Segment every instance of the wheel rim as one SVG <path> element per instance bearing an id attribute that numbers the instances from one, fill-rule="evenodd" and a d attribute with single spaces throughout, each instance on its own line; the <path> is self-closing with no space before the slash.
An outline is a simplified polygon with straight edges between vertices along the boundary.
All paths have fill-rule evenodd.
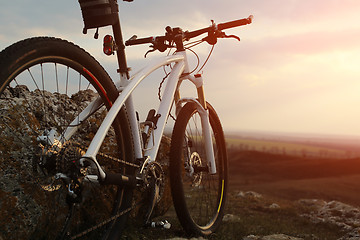
<path id="1" fill-rule="evenodd" d="M 212 227 L 218 216 L 223 199 L 222 196 L 224 192 L 223 177 L 222 175 L 223 167 L 220 163 L 222 157 L 218 149 L 214 132 L 212 132 L 214 148 L 215 160 L 217 169 L 217 173 L 215 175 L 211 175 L 208 173 L 207 160 L 206 160 L 204 140 L 202 136 L 201 120 L 198 112 L 194 111 L 189 120 L 185 130 L 183 149 L 183 153 L 184 167 L 182 177 L 185 200 L 188 211 L 193 222 L 201 229 L 206 230 Z"/>

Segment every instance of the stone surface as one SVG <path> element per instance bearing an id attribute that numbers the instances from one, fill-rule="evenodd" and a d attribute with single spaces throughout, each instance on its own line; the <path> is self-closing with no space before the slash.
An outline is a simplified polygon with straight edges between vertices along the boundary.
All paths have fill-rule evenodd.
<path id="1" fill-rule="evenodd" d="M 327 202 L 322 200 L 312 199 L 303 199 L 298 202 L 303 205 L 308 207 L 312 207 L 314 209 L 309 213 L 301 215 L 306 218 L 315 223 L 323 222 L 330 223 L 342 228 L 344 231 L 348 232 L 360 227 L 360 210 L 357 208 L 350 205 L 346 204 L 336 201 L 331 201 Z"/>
<path id="2" fill-rule="evenodd" d="M 240 217 L 232 214 L 225 214 L 223 218 L 223 222 L 238 222 L 240 221 Z"/>
<path id="3" fill-rule="evenodd" d="M 251 191 L 249 191 L 245 192 L 241 191 L 236 195 L 239 197 L 251 199 L 261 199 L 262 197 L 262 195 L 258 193 Z"/>
<path id="4" fill-rule="evenodd" d="M 269 208 L 272 209 L 280 209 L 280 205 L 276 204 L 278 203 L 274 203 L 270 205 Z"/>
<path id="5" fill-rule="evenodd" d="M 60 184 L 51 184 L 54 180 L 44 176 L 45 174 L 35 167 L 34 161 L 40 161 L 41 150 L 38 149 L 38 142 L 32 137 L 34 132 L 41 132 L 48 126 L 56 126 L 61 127 L 68 124 L 63 120 L 73 120 L 75 114 L 89 104 L 96 95 L 93 91 L 89 90 L 82 91 L 71 96 L 49 93 L 36 90 L 32 92 L 22 85 L 5 92 L 3 96 L 12 97 L 10 102 L 1 97 L 0 101 L 0 150 L 0 239 L 54 239 L 55 233 L 60 231 L 62 224 L 53 219 L 65 219 L 68 208 L 65 197 L 67 190 L 62 187 L 55 191 L 44 191 L 44 187 L 55 187 Z M 101 109 L 83 123 L 77 134 L 71 139 L 81 146 L 87 146 L 97 130 L 106 112 Z M 114 131 L 110 130 L 106 137 L 106 142 L 102 145 L 101 152 L 108 154 L 117 151 L 116 142 L 114 138 Z M 159 158 L 164 166 L 165 175 L 167 180 L 168 152 L 170 143 L 170 139 L 164 138 L 159 154 Z M 164 197 L 161 201 L 161 208 L 156 208 L 155 215 L 163 215 L 171 205 L 171 199 L 169 187 L 164 189 Z M 102 205 L 111 208 L 112 204 L 106 195 L 110 191 L 106 190 L 103 195 L 99 194 L 93 197 L 96 206 Z M 91 207 L 93 203 L 89 203 L 89 211 L 85 213 L 96 216 L 94 211 Z M 19 135 L 14 134 L 10 129 L 20 129 L 20 126 L 22 130 Z M 34 151 L 37 155 L 34 159 Z M 90 216 L 85 218 L 91 220 Z M 44 112 L 48 114 L 46 118 Z"/>
<path id="6" fill-rule="evenodd" d="M 243 240 L 303 240 L 303 238 L 292 237 L 284 234 L 272 234 L 274 235 L 260 236 L 250 235 L 248 236 L 243 238 Z"/>

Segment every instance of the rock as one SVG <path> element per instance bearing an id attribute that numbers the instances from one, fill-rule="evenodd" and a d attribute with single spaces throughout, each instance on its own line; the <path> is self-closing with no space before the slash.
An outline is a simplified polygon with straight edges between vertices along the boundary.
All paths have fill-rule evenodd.
<path id="1" fill-rule="evenodd" d="M 321 222 L 333 224 L 341 228 L 346 232 L 355 232 L 359 230 L 360 224 L 360 210 L 357 208 L 347 204 L 342 203 L 338 201 L 330 201 L 328 202 L 321 200 L 312 199 L 308 200 L 303 199 L 298 202 L 305 207 L 309 207 L 313 210 L 310 213 L 302 214 L 302 216 L 307 218 L 311 221 L 315 223 L 323 223 Z"/>
<path id="2" fill-rule="evenodd" d="M 280 205 L 279 205 L 275 203 L 274 203 L 270 205 L 269 208 L 270 209 L 280 209 Z"/>
<path id="3" fill-rule="evenodd" d="M 51 126 L 56 127 L 59 132 L 91 101 L 95 97 L 95 93 L 90 89 L 79 92 L 73 96 L 61 95 L 39 90 L 31 91 L 25 86 L 19 85 L 6 91 L 4 95 L 12 98 L 0 98 L 0 116 L 2 118 L 0 130 L 0 234 L 3 239 L 31 239 L 54 238 L 53 234 L 63 226 L 59 223 L 54 223 L 55 219 L 65 219 L 68 207 L 67 207 L 65 195 L 60 195 L 67 190 L 56 189 L 55 180 L 38 167 L 41 161 L 48 161 L 49 165 L 58 160 L 41 158 L 41 146 L 36 138 Z M 73 136 L 79 145 L 86 146 L 98 127 L 103 115 L 101 109 L 91 116 L 82 124 L 82 128 Z M 117 152 L 116 141 L 108 141 L 102 146 L 109 152 Z M 95 199 L 105 206 L 109 204 L 109 200 L 104 197 Z M 108 136 L 113 136 L 113 131 L 109 131 Z M 21 128 L 20 132 L 12 131 Z"/>
<path id="4" fill-rule="evenodd" d="M 0 233 L 0 239 L 54 239 L 53 233 L 60 232 L 62 224 L 54 223 L 54 219 L 65 219 L 68 208 L 65 195 L 67 191 L 62 188 L 56 191 L 44 190 L 55 181 L 47 177 L 43 177 L 43 173 L 36 168 L 40 157 L 34 157 L 34 151 L 40 155 L 41 150 L 37 151 L 40 143 L 33 139 L 34 132 L 44 133 L 45 126 L 66 126 L 66 121 L 70 121 L 97 95 L 90 89 L 79 92 L 71 96 L 50 93 L 37 90 L 32 91 L 21 85 L 5 91 L 3 96 L 12 97 L 11 101 L 6 98 L 0 98 L 0 117 L 5 120 L 0 121 Z M 100 109 L 85 121 L 72 140 L 82 146 L 87 146 L 99 127 L 104 114 Z M 168 153 L 171 141 L 164 137 L 158 155 L 165 172 L 165 181 L 168 181 Z M 164 214 L 172 204 L 169 184 L 165 186 L 163 197 L 155 211 L 156 216 Z M 110 154 L 117 151 L 116 141 L 113 137 L 115 132 L 111 129 L 107 135 L 107 140 L 102 146 L 106 153 Z M 91 204 L 98 206 L 112 206 L 112 201 L 105 196 L 96 196 Z M 28 126 L 21 129 L 21 139 L 10 129 L 18 129 L 19 126 Z M 89 211 L 83 214 L 96 217 L 96 209 L 88 207 Z M 86 219 L 92 221 L 91 216 Z M 45 111 L 50 116 L 45 116 Z M 64 211 L 57 211 L 59 209 Z"/>
<path id="5" fill-rule="evenodd" d="M 246 192 L 240 191 L 237 195 L 238 197 L 252 199 L 261 199 L 262 197 L 262 195 L 258 193 L 252 191 L 248 191 Z"/>
<path id="6" fill-rule="evenodd" d="M 292 237 L 287 235 L 281 234 L 275 234 L 271 235 L 265 236 L 260 236 L 250 235 L 242 239 L 245 240 L 303 240 L 303 238 Z"/>
<path id="7" fill-rule="evenodd" d="M 166 239 L 169 240 L 206 240 L 206 239 L 202 237 L 196 238 L 192 238 L 188 239 L 190 238 L 186 238 L 174 237 L 176 238 Z"/>
<path id="8" fill-rule="evenodd" d="M 317 199 L 300 199 L 298 202 L 299 204 L 304 206 L 307 207 L 313 207 L 317 208 L 322 207 L 326 204 L 326 201 Z"/>
<path id="9" fill-rule="evenodd" d="M 223 221 L 224 222 L 238 222 L 240 221 L 240 217 L 232 214 L 226 214 L 225 216 L 224 214 Z"/>
<path id="10" fill-rule="evenodd" d="M 248 236 L 243 238 L 243 240 L 258 240 L 259 238 L 259 237 L 254 235 L 250 235 Z"/>
<path id="11" fill-rule="evenodd" d="M 263 237 L 262 240 L 303 240 L 303 238 L 292 237 L 287 235 L 281 234 L 273 234 L 275 235 L 271 235 Z"/>
<path id="12" fill-rule="evenodd" d="M 342 237 L 337 240 L 359 240 L 360 238 L 360 228 L 355 228 L 357 229 L 353 229 L 353 230 Z"/>

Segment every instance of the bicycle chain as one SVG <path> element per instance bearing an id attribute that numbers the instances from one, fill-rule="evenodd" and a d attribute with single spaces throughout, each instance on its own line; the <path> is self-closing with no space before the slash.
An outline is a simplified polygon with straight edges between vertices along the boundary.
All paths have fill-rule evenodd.
<path id="1" fill-rule="evenodd" d="M 84 231 L 70 238 L 72 240 L 74 240 L 84 236 L 93 231 L 94 231 L 99 228 L 102 227 L 110 222 L 115 220 L 125 214 L 136 208 L 139 204 L 133 204 L 133 206 L 129 208 L 124 210 L 102 222 Z"/>
<path id="2" fill-rule="evenodd" d="M 125 214 L 136 208 L 140 203 L 140 202 L 136 204 L 135 203 L 127 209 L 124 210 L 120 212 L 115 215 L 110 217 L 102 222 L 83 231 L 83 232 L 79 233 L 74 236 L 70 237 L 71 240 L 74 240 L 80 238 L 101 227 L 102 227 L 110 222 L 115 220 Z M 125 161 L 126 160 L 119 159 L 103 153 L 98 153 L 97 156 L 99 156 L 105 159 L 107 159 L 132 167 L 140 168 L 140 165 L 133 163 Z M 40 184 L 39 180 L 38 179 L 38 183 L 44 191 L 55 191 L 57 190 L 61 187 L 57 185 L 53 186 L 53 184 L 56 180 L 54 178 L 53 183 L 44 186 L 44 185 Z M 60 162 L 56 161 L 56 169 L 59 170 L 60 168 Z"/>
<path id="3" fill-rule="evenodd" d="M 102 227 L 110 222 L 115 220 L 125 214 L 131 211 L 137 207 L 140 203 L 140 202 L 136 204 L 135 203 L 127 209 L 124 210 L 113 216 L 94 226 L 88 229 L 87 229 L 80 233 L 79 233 L 69 239 L 74 240 L 86 235 L 91 232 L 94 231 L 99 228 Z M 140 168 L 140 166 L 139 165 L 116 158 L 103 153 L 98 153 L 97 155 L 110 160 L 114 161 L 133 167 Z"/>
<path id="4" fill-rule="evenodd" d="M 105 158 L 121 163 L 132 167 L 139 168 L 140 168 L 140 165 L 139 165 L 129 162 L 123 160 L 110 156 L 103 153 L 98 153 L 97 155 L 101 156 L 101 157 Z"/>

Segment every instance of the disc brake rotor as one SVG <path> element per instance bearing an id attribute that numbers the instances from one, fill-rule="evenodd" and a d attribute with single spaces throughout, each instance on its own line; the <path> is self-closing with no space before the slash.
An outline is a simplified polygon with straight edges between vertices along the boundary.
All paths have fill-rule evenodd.
<path id="1" fill-rule="evenodd" d="M 189 174 L 192 179 L 192 185 L 193 187 L 197 187 L 200 186 L 202 179 L 202 172 L 198 172 L 193 170 L 197 168 L 202 166 L 202 161 L 200 156 L 197 152 L 193 152 L 191 155 L 190 160 L 190 174 Z"/>

